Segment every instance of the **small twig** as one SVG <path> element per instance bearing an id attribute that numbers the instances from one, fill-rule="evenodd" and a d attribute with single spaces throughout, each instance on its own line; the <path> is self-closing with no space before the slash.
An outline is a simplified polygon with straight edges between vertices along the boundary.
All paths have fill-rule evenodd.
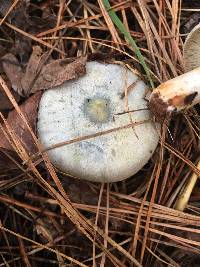
<path id="1" fill-rule="evenodd" d="M 151 121 L 149 120 L 145 120 L 143 121 L 131 123 L 118 127 L 110 129 L 92 134 L 78 137 L 76 138 L 65 141 L 55 144 L 54 144 L 38 153 L 32 155 L 29 160 L 32 159 L 34 159 L 38 157 L 40 153 L 43 153 L 49 151 L 53 149 L 59 148 L 59 147 L 72 144 L 83 141 L 87 140 L 101 136 L 114 132 L 125 129 L 131 128 L 134 126 L 140 125 L 144 123 L 148 123 Z M 27 164 L 26 160 L 25 162 L 24 160 L 23 164 Z"/>
<path id="2" fill-rule="evenodd" d="M 131 110 L 125 111 L 118 113 L 114 114 L 114 116 L 118 115 L 122 115 L 128 113 L 136 112 L 140 111 L 149 110 L 148 108 L 142 108 L 135 110 Z"/>

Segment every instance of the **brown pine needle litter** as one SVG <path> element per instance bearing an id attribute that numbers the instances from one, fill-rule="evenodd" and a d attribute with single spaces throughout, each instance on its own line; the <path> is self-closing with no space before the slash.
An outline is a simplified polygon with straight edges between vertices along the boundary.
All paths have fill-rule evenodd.
<path id="1" fill-rule="evenodd" d="M 24 94 L 22 98 L 10 89 L 17 83 L 18 94 L 22 95 L 19 87 L 24 76 L 30 82 L 26 75 L 30 73 L 32 80 L 36 79 L 43 67 L 48 66 L 55 60 L 71 62 L 80 58 L 121 64 L 141 76 L 152 89 L 167 80 L 184 73 L 183 55 L 183 43 L 188 33 L 200 20 L 200 1 L 184 0 L 123 0 L 74 1 L 56 0 L 10 1 L 0 0 L 0 98 L 9 103 L 4 108 L 0 107 L 0 237 L 0 266 L 60 266 L 107 266 L 154 266 L 158 267 L 171 266 L 197 266 L 200 261 L 200 222 L 199 143 L 200 113 L 198 105 L 173 117 L 170 123 L 164 123 L 161 128 L 159 145 L 149 163 L 138 173 L 124 181 L 111 184 L 100 184 L 80 180 L 58 170 L 51 164 L 45 151 L 41 145 L 34 127 L 37 117 L 32 114 L 34 123 L 30 124 L 30 104 L 28 109 L 26 103 L 37 104 L 34 99 Z M 31 73 L 30 58 L 35 47 L 39 47 L 43 55 L 37 55 L 38 70 L 34 64 L 35 74 Z M 78 142 L 109 133 L 105 132 L 90 136 L 82 136 L 69 142 Z M 191 194 L 185 196 L 185 186 L 192 183 Z M 184 207 L 177 207 L 177 200 L 185 197 Z M 5 70 L 5 66 L 10 66 L 10 75 Z M 14 70 L 20 70 L 17 77 Z"/>

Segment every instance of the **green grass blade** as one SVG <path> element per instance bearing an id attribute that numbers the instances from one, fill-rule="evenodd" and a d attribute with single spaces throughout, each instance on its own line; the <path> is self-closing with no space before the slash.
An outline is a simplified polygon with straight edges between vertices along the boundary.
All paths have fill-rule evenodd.
<path id="1" fill-rule="evenodd" d="M 125 39 L 128 41 L 134 50 L 136 55 L 146 74 L 150 84 L 152 88 L 154 88 L 154 84 L 151 78 L 150 72 L 148 67 L 146 63 L 142 54 L 141 53 L 139 48 L 136 43 L 133 39 L 130 33 L 129 33 L 124 25 L 120 19 L 117 15 L 112 9 L 112 8 L 108 0 L 103 0 L 103 3 L 108 12 L 109 15 L 112 20 L 112 21 L 123 35 L 124 35 Z"/>

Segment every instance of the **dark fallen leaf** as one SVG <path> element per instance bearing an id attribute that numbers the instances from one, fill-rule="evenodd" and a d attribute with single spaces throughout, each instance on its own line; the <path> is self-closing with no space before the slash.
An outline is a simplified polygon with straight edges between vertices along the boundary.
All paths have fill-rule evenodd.
<path id="1" fill-rule="evenodd" d="M 9 113 L 7 120 L 7 122 L 13 131 L 16 135 L 18 139 L 26 150 L 30 154 L 37 152 L 37 148 L 31 135 L 25 124 L 15 109 Z M 22 112 L 26 118 L 29 125 L 32 129 L 35 134 L 36 132 L 37 110 L 39 102 L 41 98 L 42 92 L 37 92 L 39 93 L 35 94 L 29 98 L 21 105 L 20 104 L 20 108 Z M 10 150 L 14 150 L 10 143 L 9 142 L 6 138 L 2 130 L 0 130 L 0 147 Z M 7 131 L 5 126 L 2 127 Z"/>
<path id="2" fill-rule="evenodd" d="M 15 153 L 13 151 L 7 150 L 4 148 L 0 148 L 0 167 L 1 175 L 5 169 L 6 172 L 9 169 L 17 169 L 17 165 L 16 165 L 15 161 L 18 162 L 19 162 L 19 158 L 17 158 Z M 2 184 L 0 184 L 0 187 L 2 191 Z M 13 160 L 13 161 L 11 160 L 12 158 Z M 1 181 L 2 183 L 2 178 Z"/>
<path id="3" fill-rule="evenodd" d="M 10 51 L 19 58 L 19 61 L 20 63 L 23 67 L 26 66 L 27 63 L 31 54 L 32 50 L 32 48 L 31 39 L 25 36 L 19 36 L 20 34 L 15 33 L 16 39 L 15 37 L 15 42 L 11 50 Z"/>
<path id="4" fill-rule="evenodd" d="M 56 25 L 56 20 L 57 22 L 56 16 L 53 12 L 52 14 L 52 9 L 53 5 L 50 5 L 52 4 L 46 2 L 45 4 L 43 0 L 44 5 L 42 7 L 42 1 L 40 6 L 33 5 L 29 5 L 27 9 L 28 19 L 29 28 L 29 32 L 35 35 L 36 35 L 41 32 L 54 28 Z"/>
<path id="5" fill-rule="evenodd" d="M 8 110 L 13 109 L 13 105 L 12 104 L 8 98 L 6 94 L 0 84 L 0 111 Z M 13 96 L 18 103 L 20 99 L 20 96 L 15 92 L 11 89 L 9 90 L 11 91 Z"/>
<path id="6" fill-rule="evenodd" d="M 6 48 L 2 45 L 0 43 L 0 73 L 4 72 L 3 71 L 2 62 L 1 58 L 8 52 L 6 52 Z"/>

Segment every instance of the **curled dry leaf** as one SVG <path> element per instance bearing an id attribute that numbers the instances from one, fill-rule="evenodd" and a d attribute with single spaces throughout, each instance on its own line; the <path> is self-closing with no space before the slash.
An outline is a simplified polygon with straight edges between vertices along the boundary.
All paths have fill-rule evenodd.
<path id="1" fill-rule="evenodd" d="M 69 59 L 65 59 L 55 60 L 48 64 L 44 65 L 46 58 L 46 54 L 42 54 L 42 50 L 39 46 L 33 47 L 33 52 L 29 60 L 25 73 L 24 74 L 15 56 L 11 54 L 6 54 L 3 58 L 3 68 L 6 74 L 12 85 L 13 89 L 21 95 L 25 95 L 26 96 L 37 91 L 49 89 L 60 85 L 66 81 L 77 78 L 85 74 L 86 70 L 85 66 L 87 58 L 85 57 L 80 57 L 69 63 Z"/>
<path id="2" fill-rule="evenodd" d="M 20 95 L 23 95 L 23 89 L 21 84 L 21 80 L 23 76 L 23 73 L 19 63 L 17 59 L 13 54 L 9 53 L 1 57 L 3 69 L 7 76 L 7 77 L 9 80 L 13 89 L 16 92 Z"/>
<path id="3" fill-rule="evenodd" d="M 66 81 L 74 79 L 79 77 L 85 74 L 86 70 L 85 66 L 87 57 L 81 57 L 68 64 L 69 60 L 67 59 L 56 60 L 53 62 L 48 64 L 43 67 L 41 72 L 32 89 L 31 90 L 32 93 L 40 90 L 49 89 L 57 86 L 60 85 Z"/>
<path id="4" fill-rule="evenodd" d="M 41 239 L 46 242 L 47 241 L 51 243 L 52 243 L 54 239 L 57 235 L 57 232 L 51 223 L 51 221 L 47 219 L 45 221 L 45 217 L 44 219 L 38 218 L 36 221 L 36 223 L 35 228 L 38 235 L 40 235 Z"/>
<path id="5" fill-rule="evenodd" d="M 37 150 L 37 148 L 31 135 L 25 124 L 15 109 L 9 113 L 7 120 L 8 125 L 10 126 L 13 132 L 14 132 L 18 139 L 29 154 L 35 153 Z M 36 132 L 37 110 L 38 106 L 41 96 L 42 92 L 37 92 L 39 93 L 35 94 L 29 98 L 21 105 L 20 104 L 20 108 L 22 112 L 26 118 L 29 125 L 32 129 L 35 134 Z M 10 143 L 6 138 L 2 130 L 0 130 L 0 147 L 10 150 L 14 150 L 14 149 Z M 7 130 L 5 125 L 3 125 L 3 129 L 9 134 L 9 131 Z"/>

